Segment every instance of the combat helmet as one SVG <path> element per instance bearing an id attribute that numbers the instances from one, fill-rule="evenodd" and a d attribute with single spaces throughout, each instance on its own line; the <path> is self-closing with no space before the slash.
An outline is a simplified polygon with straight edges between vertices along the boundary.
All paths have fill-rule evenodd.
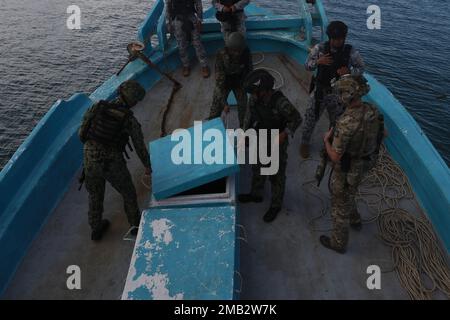
<path id="1" fill-rule="evenodd" d="M 241 51 L 245 49 L 246 47 L 246 40 L 243 34 L 239 32 L 232 32 L 226 40 L 226 47 L 232 49 L 239 51 Z"/>
<path id="2" fill-rule="evenodd" d="M 246 92 L 251 94 L 257 91 L 264 91 L 273 89 L 275 83 L 275 79 L 268 71 L 261 69 L 256 69 L 249 74 L 246 78 L 244 82 L 244 87 Z"/>
<path id="3" fill-rule="evenodd" d="M 136 81 L 134 80 L 127 80 L 119 86 L 118 92 L 121 97 L 127 105 L 129 108 L 133 107 L 145 97 L 146 90 Z"/>
<path id="4" fill-rule="evenodd" d="M 370 86 L 368 84 L 366 79 L 362 76 L 344 75 L 337 80 L 332 82 L 332 87 L 335 93 L 339 95 L 344 104 L 349 104 L 353 99 L 360 98 L 367 94 L 370 90 Z"/>

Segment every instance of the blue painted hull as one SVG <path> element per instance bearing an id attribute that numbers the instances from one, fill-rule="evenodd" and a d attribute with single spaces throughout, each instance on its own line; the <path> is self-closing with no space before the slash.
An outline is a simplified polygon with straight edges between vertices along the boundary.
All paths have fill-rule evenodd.
<path id="1" fill-rule="evenodd" d="M 40 122 L 4 168 L 0 174 L 0 294 L 3 292 L 32 241 L 67 190 L 82 162 L 82 146 L 77 137 L 77 130 L 83 114 L 86 109 L 100 99 L 108 100 L 114 97 L 117 87 L 126 79 L 137 79 L 148 91 L 159 81 L 160 76 L 138 59 L 127 66 L 119 77 L 113 76 L 89 96 L 78 94 L 66 101 L 58 101 Z M 405 171 L 421 204 L 435 228 L 446 249 L 450 253 L 450 173 L 449 169 L 418 125 L 405 109 L 384 86 L 371 76 L 367 75 L 372 89 L 367 98 L 376 104 L 385 115 L 386 125 L 390 133 L 386 143 L 389 152 Z M 317 0 L 316 7 L 318 14 L 312 16 L 303 11 L 297 16 L 277 17 L 255 6 L 249 6 L 248 36 L 249 45 L 253 51 L 271 52 L 282 52 L 301 64 L 305 61 L 312 38 L 312 26 L 325 27 L 327 22 L 321 2 Z M 165 36 L 164 20 L 161 16 L 163 9 L 163 1 L 159 0 L 155 5 L 139 30 L 138 39 L 147 43 L 146 54 L 157 64 L 161 64 L 164 58 L 164 67 L 174 70 L 181 65 L 173 42 L 168 42 Z M 206 19 L 203 40 L 209 56 L 213 54 L 224 44 L 215 19 Z M 306 30 L 304 42 L 296 40 L 295 36 L 302 25 Z M 152 34 L 157 35 L 159 44 L 155 46 L 150 45 L 148 40 Z M 206 18 L 213 17 L 213 10 L 204 13 Z"/>

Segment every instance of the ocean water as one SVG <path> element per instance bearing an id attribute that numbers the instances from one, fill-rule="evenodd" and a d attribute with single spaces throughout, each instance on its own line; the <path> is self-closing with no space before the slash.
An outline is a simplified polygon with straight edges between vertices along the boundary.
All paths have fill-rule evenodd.
<path id="1" fill-rule="evenodd" d="M 125 49 L 128 42 L 136 37 L 137 29 L 153 4 L 151 0 L 0 0 L 0 167 L 1 169 L 37 123 L 57 99 L 66 99 L 76 92 L 91 92 L 117 71 L 126 60 L 127 54 Z M 337 19 L 345 21 L 350 26 L 349 42 L 359 48 L 366 62 L 368 71 L 372 73 L 387 86 L 415 118 L 446 162 L 450 164 L 450 66 L 447 55 L 450 50 L 450 19 L 446 16 L 450 9 L 449 0 L 395 1 L 383 0 L 353 1 L 323 0 L 330 20 Z M 253 2 L 279 13 L 296 13 L 298 6 L 297 0 L 281 0 L 277 1 L 259 0 Z M 72 4 L 78 5 L 82 12 L 82 30 L 68 30 L 66 26 L 67 7 Z M 368 30 L 366 26 L 367 7 L 372 4 L 380 5 L 382 22 L 381 30 Z M 210 6 L 210 1 L 204 1 L 205 7 Z"/>

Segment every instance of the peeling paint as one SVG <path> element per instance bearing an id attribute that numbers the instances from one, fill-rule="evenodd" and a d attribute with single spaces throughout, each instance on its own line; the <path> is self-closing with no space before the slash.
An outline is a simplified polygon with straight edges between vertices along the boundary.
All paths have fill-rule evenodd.
<path id="1" fill-rule="evenodd" d="M 167 210 L 150 209 L 144 213 L 141 222 L 141 228 L 140 237 L 136 243 L 122 299 L 150 299 L 154 300 L 189 299 L 231 299 L 233 295 L 234 278 L 235 238 L 233 233 L 235 221 L 235 208 L 229 207 L 217 207 L 213 208 L 188 208 Z"/>
<path id="2" fill-rule="evenodd" d="M 153 235 L 154 239 L 158 242 L 163 242 L 167 245 L 168 245 L 172 242 L 173 238 L 171 233 L 170 230 L 173 226 L 173 225 L 170 220 L 166 219 L 161 219 L 157 220 L 154 220 L 151 224 L 153 231 Z"/>
<path id="3" fill-rule="evenodd" d="M 144 287 L 150 291 L 152 295 L 152 299 L 157 300 L 181 300 L 185 297 L 183 293 L 178 293 L 173 296 L 171 296 L 167 287 L 170 281 L 167 274 L 155 273 L 157 274 L 151 275 L 141 274 L 137 279 L 129 283 L 126 289 L 127 297 L 130 298 L 129 294 L 141 287 Z"/>

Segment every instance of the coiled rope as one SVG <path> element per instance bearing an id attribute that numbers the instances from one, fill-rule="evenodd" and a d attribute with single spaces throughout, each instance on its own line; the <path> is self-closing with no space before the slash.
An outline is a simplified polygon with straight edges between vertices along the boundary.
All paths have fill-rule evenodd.
<path id="1" fill-rule="evenodd" d="M 404 172 L 393 160 L 383 146 L 377 166 L 368 173 L 361 184 L 356 200 L 365 204 L 372 215 L 362 220 L 365 224 L 377 222 L 379 237 L 384 243 L 392 248 L 392 260 L 394 267 L 392 271 L 395 271 L 401 284 L 406 290 L 411 299 L 416 300 L 432 299 L 437 290 L 450 297 L 450 272 L 445 253 L 442 249 L 431 225 L 425 217 L 415 199 L 412 189 Z M 312 229 L 314 222 L 327 216 L 330 210 L 329 206 L 324 200 L 329 201 L 323 192 L 315 186 L 314 181 L 310 181 L 303 184 L 305 191 L 322 201 L 323 206 L 320 215 L 311 219 L 308 226 L 314 231 L 330 231 L 328 230 Z M 417 210 L 421 213 L 421 217 L 416 217 L 400 207 L 401 202 L 406 200 L 414 201 Z"/>
<path id="2" fill-rule="evenodd" d="M 380 237 L 384 243 L 392 248 L 392 258 L 397 275 L 401 284 L 407 291 L 411 299 L 416 300 L 432 299 L 434 293 L 438 290 L 450 298 L 450 271 L 446 259 L 446 255 L 440 246 L 432 226 L 423 213 L 415 198 L 410 184 L 404 172 L 394 161 L 383 146 L 377 166 L 366 176 L 359 191 L 357 200 L 365 203 L 375 214 L 370 218 L 365 220 L 365 223 L 377 222 Z M 419 218 L 399 207 L 402 200 L 409 200 L 413 201 L 417 209 L 421 214 Z"/>

